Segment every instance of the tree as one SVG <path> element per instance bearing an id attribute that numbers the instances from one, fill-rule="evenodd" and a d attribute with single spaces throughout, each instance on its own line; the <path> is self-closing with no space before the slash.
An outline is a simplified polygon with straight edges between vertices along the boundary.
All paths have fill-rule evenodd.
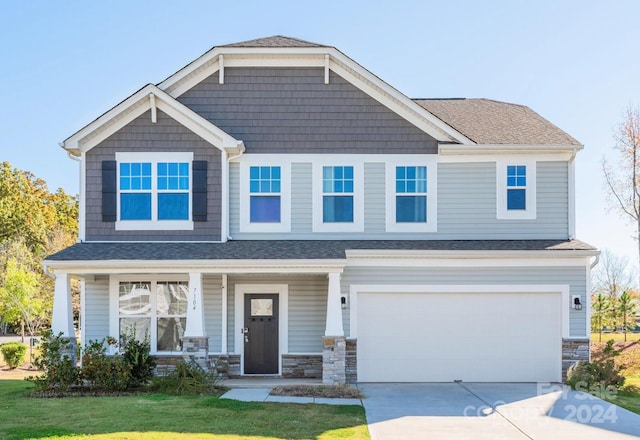
<path id="1" fill-rule="evenodd" d="M 622 216 L 627 218 L 635 227 L 635 238 L 637 242 L 640 268 L 640 108 L 629 106 L 626 110 L 622 121 L 616 128 L 614 134 L 615 148 L 618 152 L 618 167 L 613 167 L 604 159 L 602 165 L 607 189 L 613 201 L 613 205 L 618 209 Z M 640 269 L 638 275 L 640 276 Z"/>
<path id="2" fill-rule="evenodd" d="M 602 330 L 609 325 L 610 318 L 609 320 L 610 303 L 609 299 L 605 294 L 600 293 L 596 295 L 592 295 L 592 303 L 591 326 L 591 331 L 599 333 L 599 342 L 602 342 Z"/>
<path id="3" fill-rule="evenodd" d="M 595 293 L 601 293 L 607 296 L 610 300 L 615 301 L 618 296 L 623 292 L 631 288 L 633 277 L 631 273 L 628 269 L 628 259 L 615 254 L 605 248 L 601 254 L 600 262 L 593 273 L 593 289 Z"/>
<path id="4" fill-rule="evenodd" d="M 617 314 L 620 319 L 621 323 L 621 327 L 624 333 L 624 337 L 625 343 L 627 340 L 627 332 L 634 329 L 636 326 L 635 309 L 636 305 L 631 295 L 625 291 L 618 299 L 617 304 Z"/>

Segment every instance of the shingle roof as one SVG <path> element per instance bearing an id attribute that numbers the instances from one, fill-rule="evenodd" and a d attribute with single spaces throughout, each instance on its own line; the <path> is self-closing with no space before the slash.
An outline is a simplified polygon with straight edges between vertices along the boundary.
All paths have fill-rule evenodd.
<path id="1" fill-rule="evenodd" d="M 569 251 L 574 250 L 595 251 L 595 248 L 578 240 L 347 240 L 343 241 L 325 240 L 247 240 L 245 241 L 231 241 L 224 243 L 180 242 L 173 243 L 165 242 L 123 243 L 96 242 L 80 243 L 74 245 L 48 257 L 48 261 L 143 260 L 223 260 L 246 259 L 250 260 L 267 259 L 345 259 L 347 250 L 421 250 L 446 251 L 450 250 L 463 251 Z"/>
<path id="2" fill-rule="evenodd" d="M 578 141 L 554 125 L 526 106 L 485 99 L 414 99 L 416 103 L 478 144 L 514 144 L 537 145 L 581 145 Z"/>
<path id="3" fill-rule="evenodd" d="M 269 48 L 292 47 L 328 47 L 323 45 L 299 39 L 280 35 L 273 36 L 229 44 L 218 46 L 221 47 L 232 47 L 239 48 L 243 47 L 252 48 Z"/>

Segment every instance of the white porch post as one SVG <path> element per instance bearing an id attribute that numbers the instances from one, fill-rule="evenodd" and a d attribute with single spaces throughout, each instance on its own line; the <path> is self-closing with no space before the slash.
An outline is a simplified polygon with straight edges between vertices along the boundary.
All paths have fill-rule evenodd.
<path id="1" fill-rule="evenodd" d="M 227 286 L 228 278 L 227 274 L 223 274 L 222 277 L 221 295 L 222 307 L 221 326 L 222 324 L 221 333 L 221 352 L 223 355 L 228 353 L 227 335 L 228 315 L 228 293 Z"/>
<path id="2" fill-rule="evenodd" d="M 184 333 L 184 337 L 203 337 L 207 334 L 205 333 L 204 316 L 203 297 L 202 286 L 202 273 L 189 273 L 189 291 L 187 312 L 186 321 L 186 328 Z"/>
<path id="3" fill-rule="evenodd" d="M 323 356 L 322 375 L 323 383 L 328 384 L 344 384 L 346 380 L 346 339 L 344 335 L 342 318 L 340 276 L 340 272 L 329 272 L 328 277 L 327 310 L 325 335 L 323 338 Z"/>
<path id="4" fill-rule="evenodd" d="M 182 339 L 183 345 L 183 352 L 186 353 L 201 367 L 208 370 L 210 366 L 208 352 L 209 345 L 205 330 L 202 281 L 202 273 L 197 272 L 189 273 L 189 289 L 185 332 Z"/>
<path id="5" fill-rule="evenodd" d="M 340 273 L 336 272 L 332 272 L 328 274 L 328 284 L 327 307 L 326 323 L 325 336 L 344 336 L 341 302 Z"/>
<path id="6" fill-rule="evenodd" d="M 61 333 L 63 337 L 72 338 L 75 340 L 75 333 L 73 325 L 73 320 L 71 294 L 69 275 L 63 272 L 57 272 L 55 275 L 55 284 L 53 310 L 52 323 L 51 331 L 54 337 Z"/>

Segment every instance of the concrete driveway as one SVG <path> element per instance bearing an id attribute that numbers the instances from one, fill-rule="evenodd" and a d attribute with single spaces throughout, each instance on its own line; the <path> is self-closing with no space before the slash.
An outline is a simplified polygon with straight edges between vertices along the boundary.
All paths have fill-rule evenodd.
<path id="1" fill-rule="evenodd" d="M 404 384 L 357 384 L 365 397 L 363 401 L 372 440 L 405 439 L 518 439 L 599 439 L 628 439 L 640 437 L 640 416 L 585 393 L 572 391 L 558 384 L 508 383 L 408 383 Z"/>

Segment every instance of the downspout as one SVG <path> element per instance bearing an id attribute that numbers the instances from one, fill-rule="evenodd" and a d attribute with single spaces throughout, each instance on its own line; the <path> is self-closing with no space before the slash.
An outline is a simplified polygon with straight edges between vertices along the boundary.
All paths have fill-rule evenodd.
<path id="1" fill-rule="evenodd" d="M 70 159 L 79 163 L 79 201 L 78 224 L 78 237 L 77 242 L 84 242 L 85 231 L 84 212 L 85 214 L 84 188 L 84 163 L 81 156 L 80 157 L 75 155 L 70 151 L 67 151 L 67 155 Z M 60 147 L 65 148 L 64 141 L 58 144 Z"/>
<path id="2" fill-rule="evenodd" d="M 577 151 L 575 147 L 573 149 L 567 165 L 568 169 L 568 195 L 569 199 L 568 210 L 568 238 L 571 240 L 575 238 L 575 202 L 576 204 L 575 195 L 575 159 Z"/>
<path id="3" fill-rule="evenodd" d="M 224 162 L 223 169 L 223 179 L 225 179 L 223 183 L 223 208 L 222 206 L 223 216 L 222 220 L 224 226 L 221 232 L 223 234 L 222 241 L 225 242 L 232 239 L 229 232 L 229 195 L 229 176 L 230 162 L 242 156 L 245 150 L 244 145 L 240 141 L 238 145 L 240 151 L 237 155 L 229 157 L 226 151 L 223 151 L 223 158 Z"/>

